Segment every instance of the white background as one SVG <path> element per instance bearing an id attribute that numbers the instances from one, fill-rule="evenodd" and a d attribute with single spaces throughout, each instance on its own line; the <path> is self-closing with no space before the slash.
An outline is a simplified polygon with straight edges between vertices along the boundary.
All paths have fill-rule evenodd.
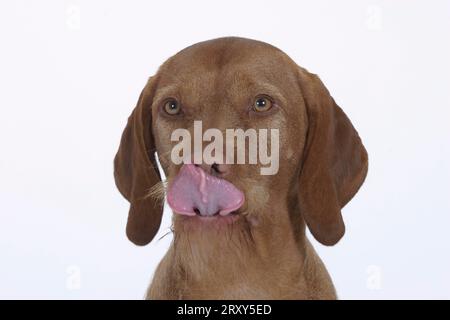
<path id="1" fill-rule="evenodd" d="M 124 230 L 129 206 L 114 187 L 112 163 L 122 130 L 144 84 L 164 60 L 186 46 L 210 38 L 232 35 L 259 39 L 279 47 L 301 65 L 318 74 L 359 131 L 370 157 L 369 175 L 362 189 L 344 211 L 347 233 L 338 246 L 327 248 L 313 242 L 331 274 L 342 299 L 450 298 L 450 110 L 450 1 L 228 1 L 220 3 L 215 1 L 56 1 L 1 1 L 0 9 L 0 298 L 142 298 L 155 268 L 171 242 L 171 235 L 140 249 L 127 241 Z M 168 231 L 171 213 L 166 211 L 159 237 Z"/>

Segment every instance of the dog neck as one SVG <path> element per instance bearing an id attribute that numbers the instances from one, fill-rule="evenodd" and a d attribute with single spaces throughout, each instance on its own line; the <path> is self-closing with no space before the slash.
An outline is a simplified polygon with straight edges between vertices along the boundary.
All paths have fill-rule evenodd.
<path id="1" fill-rule="evenodd" d="M 278 203 L 273 208 L 279 208 L 276 212 L 269 209 L 265 212 L 261 212 L 241 217 L 238 221 L 226 226 L 214 226 L 202 225 L 195 229 L 192 225 L 188 227 L 174 218 L 174 240 L 169 253 L 173 274 L 186 290 L 183 297 L 187 294 L 190 298 L 217 297 L 241 298 L 247 295 L 253 296 L 262 292 L 274 292 L 273 288 L 280 287 L 298 289 L 292 283 L 302 283 L 304 261 L 307 259 L 308 245 L 305 235 L 305 228 L 299 212 L 289 212 L 298 208 Z M 272 289 L 262 290 L 261 286 L 272 286 Z M 273 283 L 263 279 L 274 279 Z M 260 298 L 268 298 L 266 295 Z"/>

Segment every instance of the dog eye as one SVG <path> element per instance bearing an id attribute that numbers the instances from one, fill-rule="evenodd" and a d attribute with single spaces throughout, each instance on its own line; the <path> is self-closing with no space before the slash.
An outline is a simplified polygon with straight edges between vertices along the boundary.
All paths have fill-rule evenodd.
<path id="1" fill-rule="evenodd" d="M 181 109 L 181 108 L 179 104 L 176 100 L 172 99 L 168 101 L 167 101 L 164 106 L 164 110 L 167 114 L 172 115 L 176 115 L 180 113 Z"/>
<path id="2" fill-rule="evenodd" d="M 253 108 L 254 110 L 258 112 L 263 112 L 267 111 L 272 108 L 272 101 L 269 99 L 265 97 L 259 97 L 254 101 Z"/>

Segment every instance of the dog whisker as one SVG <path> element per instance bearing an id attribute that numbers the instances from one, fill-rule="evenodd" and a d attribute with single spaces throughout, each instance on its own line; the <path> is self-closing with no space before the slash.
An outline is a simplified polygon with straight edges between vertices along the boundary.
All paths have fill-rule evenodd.
<path id="1" fill-rule="evenodd" d="M 173 231 L 170 227 L 170 230 L 168 231 L 157 240 L 159 241 L 168 235 L 174 232 Z"/>
<path id="2" fill-rule="evenodd" d="M 158 201 L 164 201 L 165 196 L 166 194 L 167 184 L 167 180 L 163 180 L 161 181 L 160 181 L 151 187 L 145 197 L 145 198 L 149 198 L 150 197 Z"/>

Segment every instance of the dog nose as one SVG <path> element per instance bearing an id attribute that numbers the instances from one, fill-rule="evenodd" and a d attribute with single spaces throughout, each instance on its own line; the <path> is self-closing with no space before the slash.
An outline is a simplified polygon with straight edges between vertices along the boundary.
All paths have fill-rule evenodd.
<path id="1" fill-rule="evenodd" d="M 202 168 L 205 172 L 213 176 L 220 177 L 222 177 L 226 175 L 229 171 L 229 165 L 225 164 L 222 164 L 214 163 L 211 165 L 204 163 L 200 164 L 195 164 L 195 166 Z"/>

